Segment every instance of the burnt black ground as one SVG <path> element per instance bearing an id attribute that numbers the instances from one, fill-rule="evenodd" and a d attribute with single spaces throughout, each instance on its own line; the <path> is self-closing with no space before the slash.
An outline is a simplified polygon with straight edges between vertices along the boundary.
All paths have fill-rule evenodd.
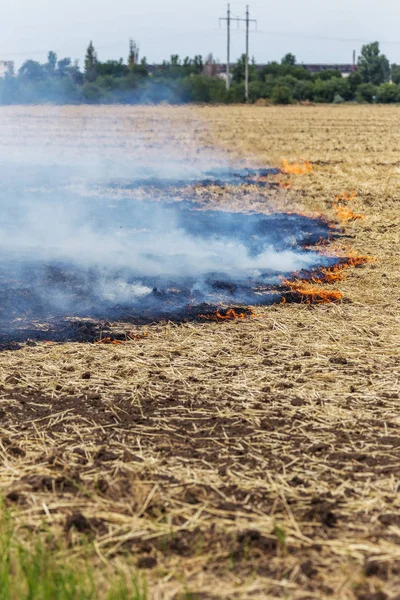
<path id="1" fill-rule="evenodd" d="M 288 279 L 294 276 L 292 271 L 275 271 L 266 267 L 261 273 L 225 273 L 223 268 L 198 275 L 185 273 L 169 275 L 167 262 L 163 274 L 155 276 L 139 273 L 136 265 L 120 267 L 93 263 L 85 264 L 85 255 L 82 261 L 53 256 L 51 248 L 29 247 L 23 250 L 4 252 L 0 268 L 0 343 L 5 344 L 23 340 L 92 341 L 108 321 L 141 324 L 159 320 L 171 319 L 178 322 L 197 318 L 199 314 L 212 312 L 218 306 L 274 304 L 282 299 L 281 278 Z M 21 179 L 16 179 L 12 169 L 6 178 L 0 197 L 3 201 L 3 226 L 16 237 L 25 235 L 27 230 L 20 227 L 20 222 L 32 207 L 39 207 L 44 214 L 61 209 L 61 219 L 66 206 L 70 215 L 77 215 L 74 224 L 83 237 L 88 230 L 96 233 L 97 239 L 106 241 L 120 235 L 145 241 L 149 231 L 157 237 L 170 227 L 202 243 L 216 240 L 227 244 L 231 252 L 245 253 L 250 257 L 256 257 L 270 248 L 275 252 L 290 250 L 315 259 L 309 265 L 311 270 L 334 264 L 336 259 L 328 258 L 313 250 L 313 246 L 333 239 L 340 232 L 326 220 L 293 213 L 277 213 L 273 214 L 233 212 L 211 209 L 190 201 L 171 202 L 168 192 L 178 185 L 214 184 L 248 183 L 280 173 L 277 169 L 216 170 L 206 173 L 207 180 L 133 179 L 129 185 L 138 191 L 147 186 L 166 190 L 167 201 L 146 201 L 124 197 L 117 199 L 93 194 L 83 195 L 67 187 L 68 170 L 47 171 L 41 168 L 30 167 Z M 145 295 L 121 299 L 112 291 L 122 285 L 143 286 L 149 290 Z M 163 265 L 164 256 L 158 247 L 152 254 L 142 256 Z M 81 319 L 92 319 L 94 323 L 89 327 Z M 112 185 L 123 188 L 125 184 L 121 181 Z"/>

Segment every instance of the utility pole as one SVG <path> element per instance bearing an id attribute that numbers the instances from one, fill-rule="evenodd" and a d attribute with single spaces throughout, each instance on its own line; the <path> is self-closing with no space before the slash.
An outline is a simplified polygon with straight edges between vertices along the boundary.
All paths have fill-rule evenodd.
<path id="1" fill-rule="evenodd" d="M 228 2 L 227 9 L 227 62 L 226 71 L 227 81 L 226 85 L 228 90 L 230 86 L 230 15 L 231 17 L 230 9 L 230 5 Z"/>
<path id="2" fill-rule="evenodd" d="M 245 64 L 245 96 L 246 102 L 248 102 L 249 82 L 249 27 L 251 22 L 255 24 L 257 28 L 257 21 L 254 19 L 250 19 L 249 6 L 248 4 L 246 7 L 246 41 Z"/>
<path id="3" fill-rule="evenodd" d="M 228 2 L 227 9 L 227 15 L 225 18 L 221 18 L 220 17 L 219 22 L 221 26 L 221 21 L 226 21 L 227 25 L 227 52 L 226 75 L 226 88 L 229 89 L 230 85 L 230 36 L 231 16 L 230 5 Z"/>
<path id="4" fill-rule="evenodd" d="M 247 103 L 248 101 L 248 97 L 249 75 L 249 5 L 247 5 L 246 8 L 246 41 L 245 64 L 245 97 Z"/>
<path id="5" fill-rule="evenodd" d="M 251 22 L 257 23 L 256 19 L 249 19 L 249 7 L 247 4 L 246 11 L 246 18 L 242 19 L 237 17 L 231 17 L 230 4 L 227 4 L 227 17 L 219 19 L 221 25 L 221 21 L 228 23 L 227 24 L 227 54 L 226 77 L 227 75 L 226 86 L 228 90 L 230 86 L 230 29 L 232 21 L 235 21 L 239 27 L 240 22 L 246 22 L 246 38 L 245 61 L 245 92 L 246 102 L 248 99 L 248 82 L 249 44 L 249 26 Z"/>

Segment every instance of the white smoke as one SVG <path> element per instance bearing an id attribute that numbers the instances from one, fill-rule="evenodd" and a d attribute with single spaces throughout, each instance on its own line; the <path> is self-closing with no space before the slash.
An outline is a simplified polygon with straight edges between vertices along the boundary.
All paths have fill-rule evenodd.
<path id="1" fill-rule="evenodd" d="M 132 181 L 153 177 L 191 182 L 194 178 L 202 179 L 215 164 L 215 156 L 199 158 L 196 163 L 187 165 L 186 148 L 158 148 L 153 152 L 146 147 L 134 157 L 117 151 L 114 159 L 104 151 L 93 153 L 94 142 L 106 135 L 118 146 L 119 124 L 116 118 L 106 134 L 89 117 L 90 145 L 86 141 L 84 120 L 75 124 L 78 134 L 75 139 L 69 135 L 59 147 L 56 140 L 45 137 L 28 108 L 25 117 L 19 113 L 19 121 L 9 114 L 0 112 L 0 127 L 9 132 L 9 144 L 0 150 L 0 167 L 2 175 L 0 233 L 0 252 L 8 266 L 13 265 L 16 278 L 28 269 L 31 274 L 41 266 L 58 264 L 65 268 L 81 269 L 88 274 L 95 269 L 97 278 L 89 292 L 96 292 L 96 303 L 138 303 L 164 281 L 167 287 L 188 277 L 192 289 L 203 289 L 205 279 L 211 272 L 235 281 L 262 277 L 265 272 L 289 273 L 310 267 L 315 261 L 315 255 L 288 247 L 277 249 L 266 235 L 257 254 L 232 231 L 232 237 L 204 232 L 204 236 L 186 229 L 180 208 L 164 210 L 163 206 L 132 201 L 131 210 L 127 201 L 122 205 L 120 200 L 106 196 L 107 181 Z M 59 309 L 72 311 L 81 301 L 50 283 L 41 281 L 38 294 Z M 64 126 L 62 110 L 52 107 L 48 115 L 54 129 Z M 74 194 L 71 184 L 78 182 L 88 194 Z M 101 197 L 92 193 L 95 185 L 104 185 Z M 226 161 L 220 160 L 218 167 L 227 168 Z M 39 115 L 46 117 L 46 108 L 42 108 Z"/>

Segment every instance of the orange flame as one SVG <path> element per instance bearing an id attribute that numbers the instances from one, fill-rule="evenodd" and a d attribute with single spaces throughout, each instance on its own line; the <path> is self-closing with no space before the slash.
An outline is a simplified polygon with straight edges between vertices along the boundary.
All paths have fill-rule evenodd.
<path id="1" fill-rule="evenodd" d="M 282 159 L 282 163 L 283 167 L 282 171 L 287 174 L 301 175 L 309 173 L 312 171 L 312 166 L 310 162 L 306 161 L 295 163 L 290 164 L 286 159 Z"/>
<path id="2" fill-rule="evenodd" d="M 368 263 L 375 262 L 376 258 L 366 255 L 362 255 L 358 254 L 355 250 L 349 249 L 331 248 L 327 248 L 323 245 L 318 245 L 318 252 L 323 255 L 332 258 L 337 258 L 339 262 L 331 267 L 328 268 L 345 268 L 355 266 L 359 266 Z"/>
<path id="3" fill-rule="evenodd" d="M 315 286 L 301 280 L 295 281 L 284 281 L 283 284 L 289 287 L 290 292 L 298 295 L 301 300 L 302 301 L 308 304 L 316 303 L 317 304 L 325 304 L 340 301 L 343 297 L 343 293 L 339 290 L 326 290 Z"/>
<path id="4" fill-rule="evenodd" d="M 308 279 L 298 279 L 295 281 L 300 281 L 306 284 L 308 283 L 319 284 L 323 283 L 332 284 L 345 279 L 346 275 L 345 271 L 350 268 L 359 266 L 374 261 L 373 257 L 364 256 L 353 253 L 348 256 L 341 258 L 340 262 L 328 267 L 320 267 L 315 274 Z M 321 254 L 328 255 L 322 251 Z"/>
<path id="5" fill-rule="evenodd" d="M 335 207 L 336 214 L 340 221 L 344 222 L 352 220 L 362 219 L 366 219 L 364 214 L 358 214 L 353 211 L 347 207 L 339 206 L 335 206 L 334 209 Z"/>
<path id="6" fill-rule="evenodd" d="M 340 195 L 336 195 L 333 203 L 333 207 L 339 220 L 343 222 L 360 219 L 364 219 L 365 215 L 356 213 L 346 206 L 347 203 L 353 201 L 356 197 L 356 191 L 352 190 L 354 191 L 348 192 L 344 192 Z"/>
<path id="7" fill-rule="evenodd" d="M 253 309 L 249 308 L 242 309 L 232 308 L 226 309 L 217 309 L 213 312 L 208 314 L 199 314 L 199 318 L 206 319 L 206 320 L 218 322 L 232 320 L 251 318 L 251 317 L 255 316 Z"/>
<path id="8" fill-rule="evenodd" d="M 292 187 L 292 183 L 290 182 L 279 182 L 279 186 L 284 189 L 291 189 Z"/>
<path id="9" fill-rule="evenodd" d="M 339 202 L 347 203 L 352 201 L 356 198 L 357 194 L 355 190 L 350 191 L 352 192 L 346 192 L 346 191 L 341 194 L 335 196 L 335 203 L 341 203 Z"/>
<path id="10" fill-rule="evenodd" d="M 324 268 L 319 269 L 318 276 L 310 278 L 310 282 L 315 283 L 313 284 L 324 283 L 331 284 L 336 282 L 341 281 L 345 278 L 345 274 L 343 272 L 343 267 L 330 267 Z"/>
<path id="11" fill-rule="evenodd" d="M 360 265 L 374 262 L 377 260 L 370 256 L 364 255 L 360 255 L 354 251 L 350 251 L 347 256 L 342 260 L 346 261 L 343 263 L 343 268 L 354 267 L 360 266 Z"/>
<path id="12" fill-rule="evenodd" d="M 360 255 L 355 252 L 351 252 L 346 256 L 341 257 L 336 253 L 328 253 L 321 248 L 320 253 L 329 256 L 337 256 L 340 262 L 328 267 L 322 267 L 312 276 L 308 279 L 282 280 L 282 285 L 289 287 L 290 293 L 297 295 L 301 300 L 308 304 L 315 303 L 327 303 L 340 301 L 343 297 L 343 293 L 339 290 L 328 290 L 315 286 L 323 284 L 332 284 L 343 280 L 346 276 L 345 271 L 350 268 L 360 266 L 367 263 L 374 262 L 374 258 L 368 256 Z M 281 303 L 286 303 L 287 299 L 284 295 Z"/>
<path id="13" fill-rule="evenodd" d="M 104 338 L 99 339 L 94 342 L 96 344 L 107 344 L 120 345 L 124 343 L 123 341 L 119 340 L 113 339 L 109 336 Z"/>
<path id="14" fill-rule="evenodd" d="M 148 335 L 149 334 L 145 331 L 141 333 L 128 332 L 127 334 L 127 338 L 130 340 L 135 340 L 135 341 L 143 339 L 147 337 Z"/>
<path id="15" fill-rule="evenodd" d="M 106 344 L 121 345 L 125 343 L 126 341 L 135 340 L 135 341 L 146 338 L 147 336 L 147 332 L 136 334 L 133 332 L 129 332 L 127 333 L 126 334 L 126 340 L 119 340 L 115 339 L 110 336 L 105 337 L 99 339 L 94 342 L 96 344 Z"/>

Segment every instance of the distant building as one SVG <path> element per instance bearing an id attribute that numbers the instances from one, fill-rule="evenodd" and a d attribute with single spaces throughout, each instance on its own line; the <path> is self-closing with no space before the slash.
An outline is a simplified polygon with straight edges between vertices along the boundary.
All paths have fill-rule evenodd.
<path id="1" fill-rule="evenodd" d="M 14 71 L 14 62 L 12 61 L 8 61 L 0 60 L 0 78 L 4 78 L 8 73 L 13 73 Z"/>
<path id="2" fill-rule="evenodd" d="M 357 70 L 357 66 L 352 64 L 338 64 L 334 63 L 332 64 L 301 64 L 300 66 L 304 67 L 307 70 L 312 73 L 318 73 L 329 70 L 333 70 L 340 71 L 343 77 L 349 76 L 352 72 Z"/>
<path id="3" fill-rule="evenodd" d="M 329 70 L 340 71 L 344 78 L 357 69 L 357 64 L 349 64 L 331 63 L 327 64 L 322 63 L 308 64 L 299 63 L 294 66 L 301 67 L 314 74 Z M 204 74 L 209 75 L 217 76 L 225 80 L 227 79 L 227 74 L 226 63 L 219 63 L 213 60 L 211 55 L 207 59 L 204 65 Z M 162 70 L 162 65 L 150 64 L 146 66 L 149 74 L 152 75 L 155 70 Z M 266 67 L 267 67 L 272 63 L 258 63 L 253 65 L 257 70 L 261 70 Z M 230 72 L 231 78 L 237 63 L 230 63 Z"/>
<path id="4" fill-rule="evenodd" d="M 336 70 L 341 72 L 342 76 L 346 77 L 352 72 L 357 70 L 357 66 L 352 64 L 341 64 L 337 63 L 327 64 L 317 64 L 297 64 L 294 66 L 303 67 L 308 71 L 314 74 L 329 70 Z M 226 64 L 222 63 L 221 64 L 215 65 L 217 74 L 218 75 L 226 80 Z M 258 63 L 259 64 L 254 65 L 258 71 L 268 66 L 271 63 L 266 63 L 262 64 Z M 236 66 L 236 63 L 233 63 L 229 65 L 231 74 Z"/>

